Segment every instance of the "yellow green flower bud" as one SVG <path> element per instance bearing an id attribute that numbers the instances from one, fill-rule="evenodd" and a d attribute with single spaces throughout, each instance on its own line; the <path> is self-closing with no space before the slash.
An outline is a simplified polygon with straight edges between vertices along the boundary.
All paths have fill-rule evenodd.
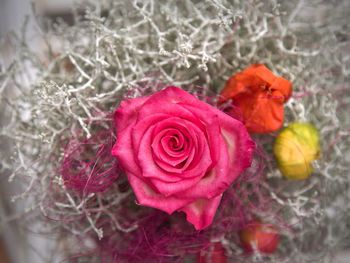
<path id="1" fill-rule="evenodd" d="M 283 176 L 289 179 L 301 180 L 309 177 L 313 171 L 312 162 L 313 161 L 319 158 L 320 152 L 319 134 L 317 129 L 310 123 L 292 123 L 279 134 L 275 141 L 273 151 L 279 168 Z"/>

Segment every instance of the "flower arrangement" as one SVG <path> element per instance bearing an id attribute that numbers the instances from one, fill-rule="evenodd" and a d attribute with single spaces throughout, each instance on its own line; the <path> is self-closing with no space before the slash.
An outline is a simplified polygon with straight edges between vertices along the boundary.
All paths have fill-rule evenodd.
<path id="1" fill-rule="evenodd" d="M 40 36 L 45 46 L 38 52 L 29 48 L 25 34 L 7 39 L 17 49 L 13 62 L 1 68 L 0 88 L 4 123 L 1 134 L 3 140 L 10 144 L 11 154 L 4 151 L 1 157 L 1 172 L 10 174 L 9 179 L 25 185 L 23 192 L 12 198 L 24 202 L 25 212 L 9 218 L 34 218 L 48 223 L 50 235 L 55 234 L 58 243 L 64 242 L 65 259 L 86 262 L 286 262 L 313 262 L 321 257 L 326 262 L 330 261 L 334 252 L 349 245 L 349 226 L 344 223 L 350 218 L 348 165 L 349 143 L 349 94 L 348 57 L 344 56 L 349 40 L 344 33 L 348 24 L 344 12 L 350 4 L 343 0 L 335 7 L 324 1 L 327 12 L 336 13 L 324 27 L 317 24 L 312 28 L 305 24 L 302 11 L 312 7 L 302 1 L 256 3 L 249 1 L 133 1 L 85 1 L 83 15 L 77 7 L 72 25 L 38 18 L 40 25 L 47 21 L 47 26 Z"/>
<path id="2" fill-rule="evenodd" d="M 177 210 L 184 211 L 187 216 L 187 220 L 193 224 L 198 231 L 210 225 L 221 200 L 223 193 L 246 167 L 250 166 L 250 162 L 254 145 L 242 123 L 237 121 L 176 87 L 169 87 L 148 97 L 144 97 L 122 102 L 120 107 L 115 114 L 115 122 L 118 130 L 117 135 L 117 141 L 112 150 L 112 154 L 116 156 L 126 172 L 129 182 L 140 204 L 160 209 L 170 214 Z"/>

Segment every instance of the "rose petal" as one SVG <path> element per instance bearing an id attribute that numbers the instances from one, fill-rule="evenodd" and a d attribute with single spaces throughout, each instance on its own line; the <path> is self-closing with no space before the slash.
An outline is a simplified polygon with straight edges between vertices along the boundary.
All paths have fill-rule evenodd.
<path id="1" fill-rule="evenodd" d="M 230 167 L 229 162 L 228 154 L 225 141 L 221 136 L 218 136 L 219 140 L 216 146 L 220 153 L 219 158 L 215 166 L 207 172 L 205 176 L 195 185 L 189 189 L 180 193 L 180 195 L 186 198 L 205 198 L 210 199 L 220 194 L 227 189 L 232 182 L 236 177 L 236 175 L 232 176 L 229 167 Z"/>
<path id="2" fill-rule="evenodd" d="M 181 89 L 177 87 L 171 86 L 152 95 L 145 106 L 151 104 L 155 103 L 157 108 L 158 109 L 162 112 L 166 113 L 167 109 L 167 105 L 175 105 L 179 103 L 184 104 L 197 105 L 199 102 L 204 103 L 200 101 L 197 98 Z M 159 109 L 160 104 L 159 101 L 161 101 L 163 105 L 162 109 Z M 150 109 L 152 110 L 150 111 L 154 113 L 154 110 Z M 148 108 L 146 108 L 142 110 L 146 110 Z M 173 113 L 169 112 L 167 113 L 171 114 Z M 180 116 L 176 115 L 176 116 L 181 117 L 183 116 Z"/>
<path id="3" fill-rule="evenodd" d="M 205 127 L 207 138 L 207 142 L 210 149 L 212 164 L 214 166 L 218 160 L 220 153 L 218 148 L 219 142 L 219 138 L 218 134 L 220 134 L 220 129 L 218 119 L 218 114 L 225 114 L 220 111 L 202 102 L 197 102 L 196 107 L 189 105 L 181 104 L 182 106 L 193 113 L 196 117 L 202 121 Z"/>
<path id="4" fill-rule="evenodd" d="M 179 104 L 174 104 L 168 101 L 170 98 L 159 98 L 158 93 L 156 93 L 148 100 L 146 104 L 145 103 L 139 112 L 138 119 L 140 121 L 152 115 L 157 114 L 164 114 L 170 117 L 174 117 L 175 116 L 179 118 L 187 120 L 191 122 L 201 129 L 203 130 L 204 128 L 201 121 L 191 112 L 186 109 Z M 167 89 L 158 92 L 163 94 Z M 157 95 L 157 101 L 152 97 Z M 163 101 L 160 105 L 159 100 Z"/>
<path id="5" fill-rule="evenodd" d="M 243 124 L 218 110 L 216 110 L 219 121 L 219 124 L 221 128 L 221 136 L 216 136 L 219 138 L 216 145 L 217 149 L 220 154 L 218 161 L 213 169 L 209 171 L 207 175 L 202 178 L 197 184 L 190 189 L 181 193 L 181 196 L 188 198 L 205 198 L 210 199 L 226 190 L 239 175 L 242 171 L 250 165 L 252 156 L 255 146 Z"/>
<path id="6" fill-rule="evenodd" d="M 146 132 L 142 138 L 139 147 L 138 151 L 136 152 L 137 156 L 137 160 L 142 171 L 142 177 L 151 178 L 156 178 L 163 181 L 167 183 L 174 182 L 178 182 L 182 180 L 176 173 L 172 173 L 162 170 L 154 161 L 152 150 L 152 135 L 154 128 L 155 130 L 155 125 L 152 125 Z"/>
<path id="7" fill-rule="evenodd" d="M 196 150 L 194 148 L 190 150 L 189 151 L 187 156 L 180 157 L 178 160 L 172 162 L 168 160 L 165 160 L 165 157 L 163 156 L 158 157 L 157 155 L 154 155 L 154 160 L 159 167 L 168 172 L 175 173 L 180 177 L 183 178 L 183 173 L 187 166 L 178 167 L 177 168 L 175 163 L 180 163 L 177 165 L 180 165 L 188 159 L 193 159 L 193 157 L 195 154 Z"/>
<path id="8" fill-rule="evenodd" d="M 186 213 L 186 220 L 193 224 L 196 229 L 197 230 L 201 230 L 205 228 L 211 224 L 215 215 L 217 209 L 219 205 L 222 198 L 222 194 L 218 196 L 213 198 L 208 200 L 209 199 L 201 199 L 194 201 L 196 202 L 191 203 L 180 209 L 180 211 L 182 211 Z"/>
<path id="9" fill-rule="evenodd" d="M 161 121 L 170 117 L 169 115 L 161 113 L 156 113 L 154 114 L 153 114 L 143 118 L 137 122 L 134 126 L 132 130 L 132 142 L 135 147 L 136 150 L 140 149 L 139 148 L 140 142 L 146 131 L 151 127 L 155 125 Z"/>
<path id="10" fill-rule="evenodd" d="M 226 115 L 220 116 L 220 125 L 222 128 L 222 134 L 226 142 L 229 155 L 231 161 L 230 166 L 231 179 L 235 179 L 242 171 L 250 166 L 255 148 L 255 144 L 249 135 L 246 129 L 243 128 L 243 124 L 235 120 L 232 123 L 232 118 L 225 114 Z"/>
<path id="11" fill-rule="evenodd" d="M 141 98 L 136 98 L 125 100 L 120 103 L 120 105 L 114 114 L 114 122 L 117 126 L 119 132 L 120 131 L 124 129 L 128 126 L 135 123 L 135 122 L 137 118 L 139 109 L 141 108 L 145 101 L 147 101 L 148 97 L 139 97 Z"/>
<path id="12" fill-rule="evenodd" d="M 181 179 L 181 181 L 175 182 L 165 182 L 156 178 L 149 178 L 149 180 L 156 189 L 165 196 L 177 196 L 182 197 L 182 194 L 177 195 L 179 194 L 177 193 L 181 193 L 184 191 L 189 190 L 197 184 L 205 174 L 205 172 L 196 175 L 196 177 L 185 179 Z M 184 198 L 192 199 L 192 197 L 186 197 Z"/>
<path id="13" fill-rule="evenodd" d="M 131 173 L 127 173 L 128 180 L 132 187 L 137 198 L 139 204 L 142 205 L 151 207 L 159 209 L 166 212 L 170 214 L 179 209 L 192 202 L 193 202 L 193 199 L 187 199 L 182 197 L 176 198 L 178 197 L 167 197 L 154 191 L 149 185 L 139 178 Z"/>
<path id="14" fill-rule="evenodd" d="M 132 126 L 125 126 L 127 127 L 123 129 L 123 132 L 119 132 L 117 138 L 117 140 L 113 147 L 111 152 L 113 156 L 114 156 L 118 159 L 120 164 L 123 168 L 125 170 L 134 174 L 141 175 L 141 171 L 138 164 L 136 163 L 134 155 L 134 150 L 132 144 L 131 136 L 131 132 Z"/>

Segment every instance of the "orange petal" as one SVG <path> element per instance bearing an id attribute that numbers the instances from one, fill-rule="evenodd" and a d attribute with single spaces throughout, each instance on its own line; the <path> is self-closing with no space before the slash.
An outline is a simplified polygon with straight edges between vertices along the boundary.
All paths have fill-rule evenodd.
<path id="1" fill-rule="evenodd" d="M 276 95 L 277 99 L 267 96 L 263 92 L 252 97 L 247 97 L 241 96 L 237 102 L 238 107 L 241 109 L 243 115 L 244 123 L 249 132 L 260 133 L 268 133 L 274 131 L 278 129 L 282 126 L 284 113 L 283 106 L 283 100 L 281 101 Z"/>
<path id="2" fill-rule="evenodd" d="M 243 71 L 242 73 L 247 74 L 253 76 L 255 76 L 259 78 L 270 85 L 275 81 L 276 77 L 267 67 L 261 64 L 255 64 L 253 65 L 252 65 Z"/>
<path id="3" fill-rule="evenodd" d="M 291 82 L 283 78 L 279 77 L 278 78 L 277 77 L 273 83 L 272 83 L 270 88 L 273 89 L 278 90 L 285 97 L 285 101 L 287 101 L 290 97 L 292 93 L 292 86 Z"/>

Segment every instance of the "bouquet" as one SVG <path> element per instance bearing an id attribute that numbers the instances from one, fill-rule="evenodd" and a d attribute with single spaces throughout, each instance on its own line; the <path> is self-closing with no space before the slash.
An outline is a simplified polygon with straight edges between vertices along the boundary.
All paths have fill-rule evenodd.
<path id="1" fill-rule="evenodd" d="M 4 47 L 14 53 L 14 60 L 1 66 L 0 83 L 2 116 L 1 141 L 8 148 L 1 153 L 1 173 L 23 186 L 23 191 L 9 198 L 23 204 L 23 211 L 7 216 L 4 223 L 14 220 L 29 229 L 34 222 L 43 222 L 38 232 L 54 237 L 57 247 L 55 252 L 63 254 L 66 261 L 89 262 L 315 262 L 331 262 L 333 253 L 349 247 L 349 205 L 350 189 L 348 171 L 350 149 L 349 134 L 349 47 L 347 11 L 350 7 L 348 1 L 338 1 L 335 6 L 326 1 L 177 1 L 85 1 L 72 10 L 73 23 L 36 16 L 38 47 L 34 49 L 28 44 L 25 24 L 21 35 L 10 35 L 3 41 Z"/>

